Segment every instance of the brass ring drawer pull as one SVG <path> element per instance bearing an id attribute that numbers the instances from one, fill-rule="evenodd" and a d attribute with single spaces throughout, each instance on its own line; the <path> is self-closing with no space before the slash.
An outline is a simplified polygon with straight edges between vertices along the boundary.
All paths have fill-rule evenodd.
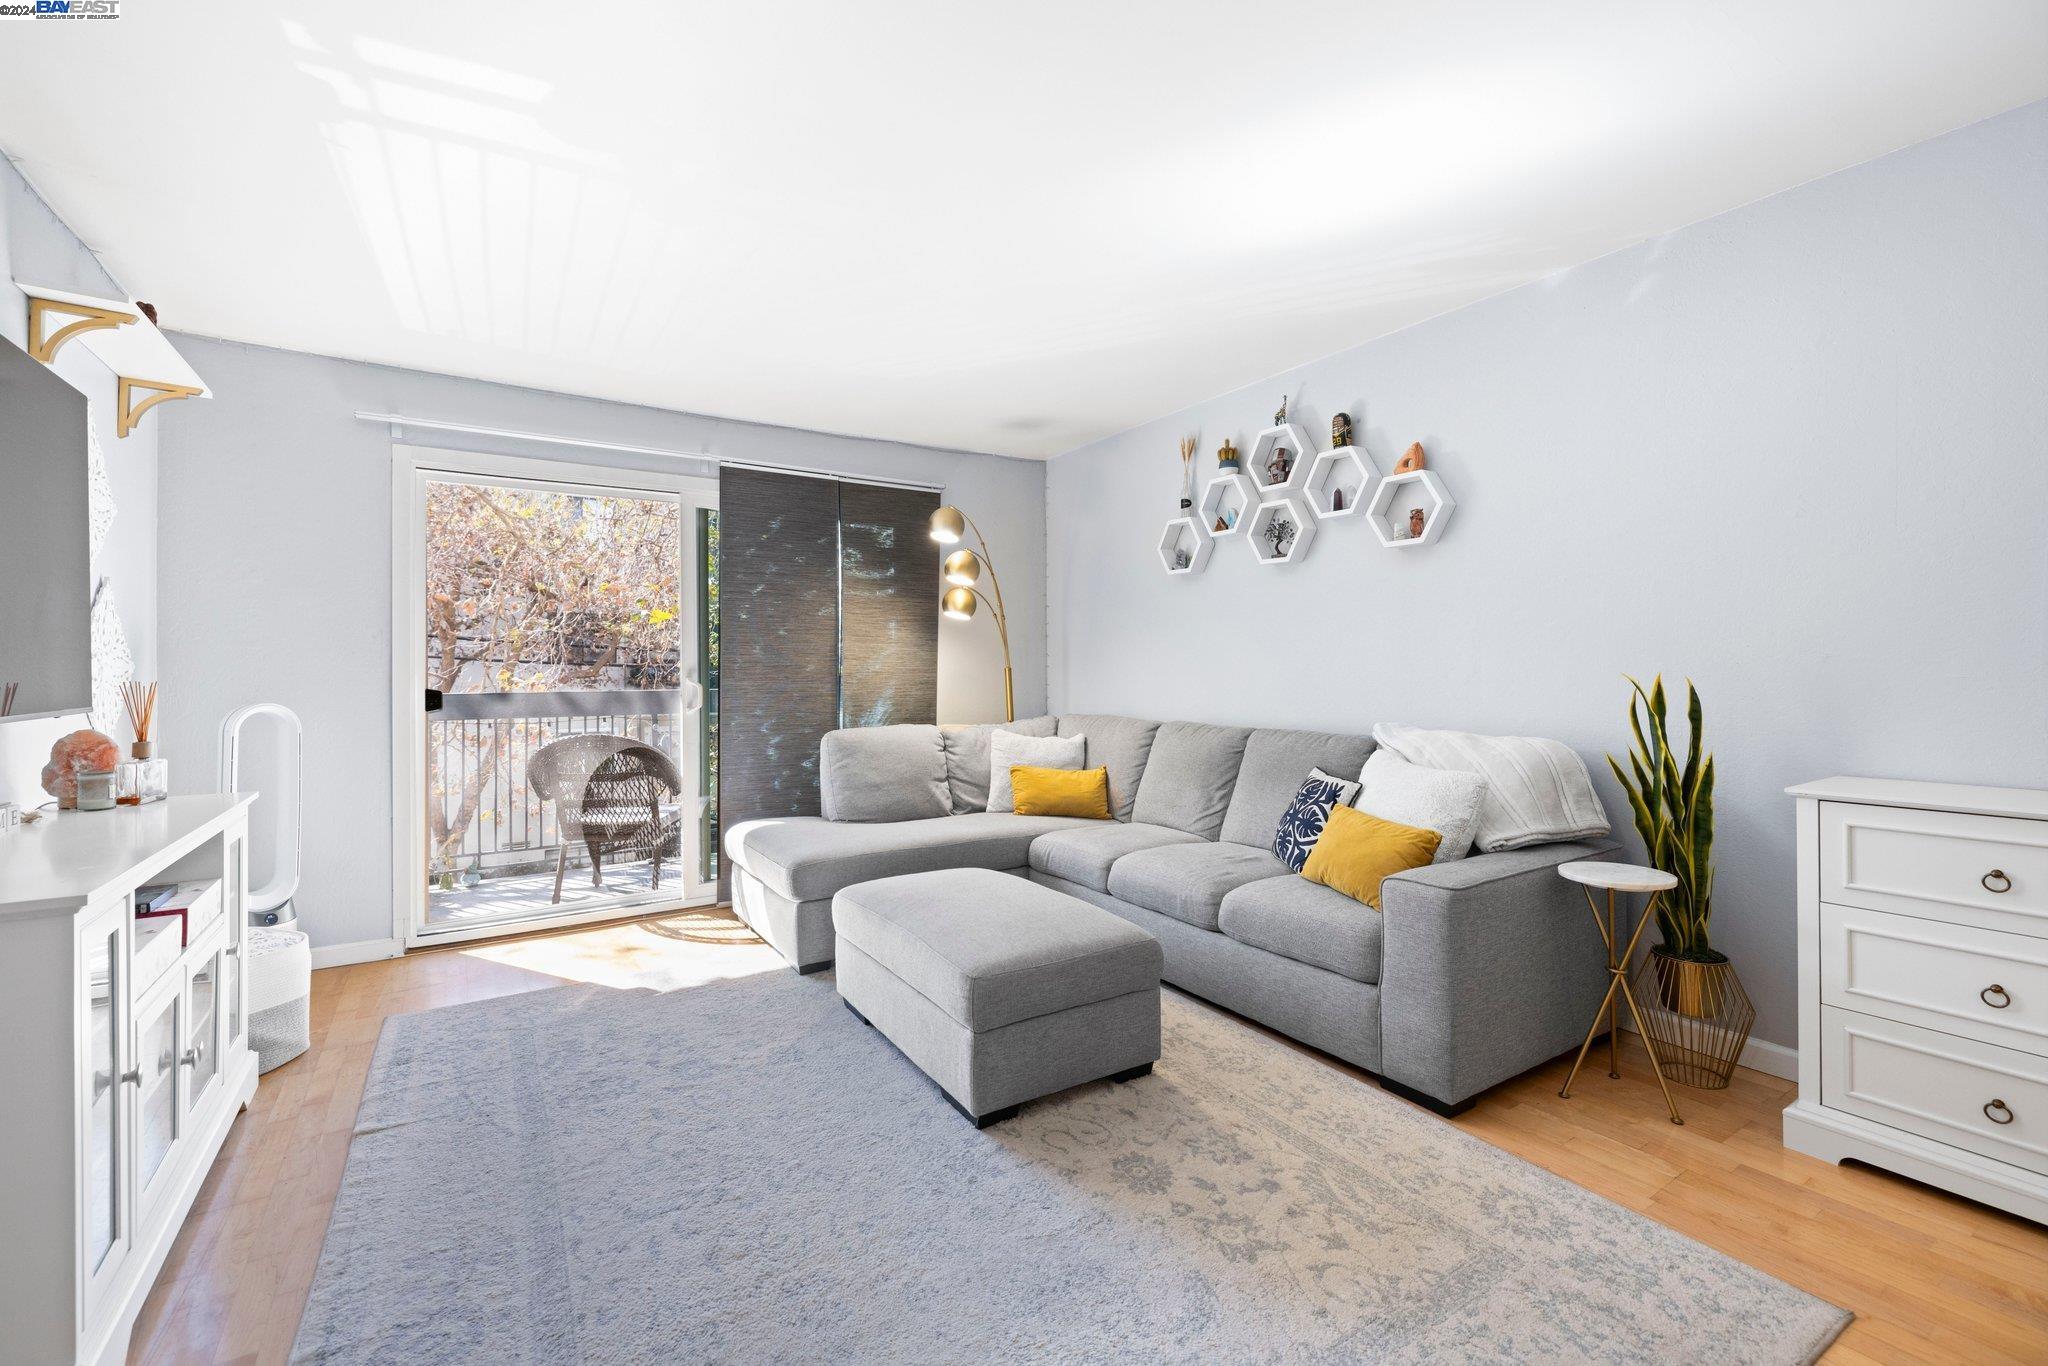
<path id="1" fill-rule="evenodd" d="M 1987 1006 L 1997 1009 L 2007 1008 L 2011 1003 L 2011 997 L 2001 985 L 1993 984 L 1980 991 L 1980 997 Z M 1995 995 L 2000 999 L 1991 999 Z"/>
<path id="2" fill-rule="evenodd" d="M 2010 1125 L 2015 1117 L 2012 1111 L 2002 1099 L 1994 1099 L 1982 1107 L 1984 1114 L 1991 1122 L 2002 1125 Z"/>
<path id="3" fill-rule="evenodd" d="M 1987 891 L 1997 894 L 2009 892 L 2013 885 L 2011 879 L 2003 870 L 1994 869 L 1980 877 L 1980 883 Z M 1992 885 L 1995 878 L 2002 885 Z"/>

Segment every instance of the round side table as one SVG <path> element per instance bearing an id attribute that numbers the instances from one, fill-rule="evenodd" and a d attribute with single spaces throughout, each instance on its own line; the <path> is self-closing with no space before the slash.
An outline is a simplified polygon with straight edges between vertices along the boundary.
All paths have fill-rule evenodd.
<path id="1" fill-rule="evenodd" d="M 1616 1036 L 1620 999 L 1626 1001 L 1648 1054 L 1674 1124 L 1683 1124 L 1657 1055 L 1655 1045 L 1627 981 L 1627 971 L 1644 928 L 1649 923 L 1656 894 L 1677 886 L 1677 878 L 1670 873 L 1644 866 L 1589 861 L 1562 864 L 1557 871 L 1563 878 L 1581 885 L 1591 912 L 1605 944 L 1610 982 L 1559 1097 L 1566 1098 L 1604 1021 L 1609 1036 L 1610 1078 L 1620 1078 Z M 1639 893 L 1647 895 L 1642 912 L 1624 946 L 1618 934 L 1616 893 Z M 1594 889 L 1605 890 L 1605 912 L 1593 897 Z"/>

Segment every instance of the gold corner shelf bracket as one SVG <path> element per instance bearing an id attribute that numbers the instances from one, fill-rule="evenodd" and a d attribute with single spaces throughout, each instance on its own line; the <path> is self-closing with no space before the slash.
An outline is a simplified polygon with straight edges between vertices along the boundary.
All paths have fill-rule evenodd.
<path id="1" fill-rule="evenodd" d="M 95 305 L 31 296 L 29 300 L 30 355 L 39 362 L 50 365 L 64 343 L 80 333 L 123 326 L 137 321 L 137 314 Z M 52 315 L 74 319 L 51 331 Z"/>
<path id="2" fill-rule="evenodd" d="M 134 430 L 142 417 L 150 408 L 167 401 L 199 396 L 205 392 L 202 388 L 188 385 L 163 383 L 120 376 L 119 380 L 117 434 L 124 438 Z M 137 392 L 145 392 L 147 396 L 136 399 Z"/>

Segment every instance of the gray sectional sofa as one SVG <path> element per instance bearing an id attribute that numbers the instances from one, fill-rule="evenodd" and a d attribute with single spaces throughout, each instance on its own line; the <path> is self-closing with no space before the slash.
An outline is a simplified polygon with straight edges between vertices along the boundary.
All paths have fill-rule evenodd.
<path id="1" fill-rule="evenodd" d="M 725 832 L 735 912 L 802 973 L 833 961 L 832 899 L 841 888 L 878 878 L 954 867 L 1010 871 L 1115 913 L 1153 934 L 1164 948 L 1164 981 L 1376 1074 L 1388 1088 L 1453 1114 L 1483 1090 L 1578 1045 L 1605 988 L 1604 949 L 1580 892 L 1554 871 L 1563 862 L 1614 857 L 1612 843 L 1559 843 L 1470 857 L 1397 874 L 1384 884 L 1381 913 L 1291 872 L 1270 850 L 1277 822 L 1312 767 L 1355 776 L 1374 745 L 1369 737 L 1079 714 L 976 727 L 895 726 L 830 732 L 821 749 L 822 816 L 743 821 Z M 1087 766 L 1108 769 L 1112 822 L 987 812 L 990 731 L 999 728 L 1039 735 L 1086 735 Z"/>

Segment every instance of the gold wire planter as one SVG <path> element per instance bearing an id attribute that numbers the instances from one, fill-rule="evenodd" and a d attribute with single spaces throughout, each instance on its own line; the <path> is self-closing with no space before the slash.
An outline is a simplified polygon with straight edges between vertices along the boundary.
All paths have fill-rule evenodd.
<path id="1" fill-rule="evenodd" d="M 1654 949 L 1634 971 L 1635 994 L 1642 1005 L 1642 1024 L 1650 1035 L 1666 1078 L 1697 1089 L 1726 1089 L 1749 1036 L 1756 1012 L 1731 963 L 1681 960 Z"/>

